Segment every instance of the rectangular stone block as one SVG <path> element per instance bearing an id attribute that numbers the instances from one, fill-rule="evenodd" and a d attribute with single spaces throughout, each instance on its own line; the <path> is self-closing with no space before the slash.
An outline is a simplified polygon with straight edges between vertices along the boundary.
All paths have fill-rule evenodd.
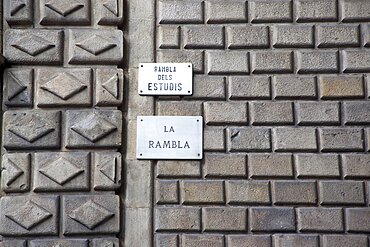
<path id="1" fill-rule="evenodd" d="M 203 231 L 247 231 L 247 208 L 219 207 L 214 207 L 212 208 L 202 208 L 202 223 Z"/>
<path id="2" fill-rule="evenodd" d="M 187 160 L 189 161 L 158 161 L 157 164 L 156 169 L 157 173 L 157 177 L 162 178 L 168 178 L 166 177 L 175 178 L 198 177 L 202 176 L 201 175 L 201 166 L 199 161 L 193 161 Z"/>
<path id="3" fill-rule="evenodd" d="M 121 176 L 122 158 L 120 153 L 116 152 L 96 152 L 98 153 L 93 153 L 94 157 L 94 165 L 93 163 L 94 171 L 94 190 L 118 190 L 121 186 Z"/>
<path id="4" fill-rule="evenodd" d="M 269 27 L 259 26 L 228 26 L 226 29 L 226 34 L 228 42 L 227 45 L 229 49 L 238 49 L 259 48 L 268 48 L 270 43 L 269 38 Z"/>
<path id="5" fill-rule="evenodd" d="M 224 99 L 226 98 L 226 94 L 225 77 L 219 76 L 210 76 L 196 75 L 193 79 L 193 94 L 190 96 L 185 96 L 184 98 L 192 100 L 196 99 L 219 100 Z"/>
<path id="6" fill-rule="evenodd" d="M 64 214 L 63 223 L 63 234 L 68 235 L 91 234 L 95 235 L 100 234 L 118 234 L 120 227 L 120 206 L 119 197 L 115 195 L 69 195 L 63 197 L 63 216 Z"/>
<path id="7" fill-rule="evenodd" d="M 319 131 L 320 135 L 321 149 L 323 151 L 364 151 L 364 137 L 363 130 L 358 128 L 335 128 L 333 129 L 320 129 Z"/>
<path id="8" fill-rule="evenodd" d="M 296 2 L 297 22 L 316 22 L 337 21 L 338 19 L 337 0 L 300 0 Z"/>
<path id="9" fill-rule="evenodd" d="M 16 68 L 9 68 L 4 71 L 3 78 L 3 102 L 6 107 L 32 107 L 33 105 L 34 78 L 34 70 L 32 69 L 20 68 L 22 69 Z"/>
<path id="10" fill-rule="evenodd" d="M 207 10 L 206 15 L 206 19 L 207 23 L 229 23 L 240 22 L 242 23 L 247 22 L 247 7 L 245 2 L 232 1 L 228 2 L 224 1 L 206 1 L 206 8 Z M 227 9 L 229 11 L 224 11 Z"/>
<path id="11" fill-rule="evenodd" d="M 204 128 L 203 135 L 203 142 L 204 140 L 203 147 L 204 151 L 223 151 L 226 149 L 225 136 L 225 128 L 223 127 L 212 127 L 207 126 Z"/>
<path id="12" fill-rule="evenodd" d="M 5 148 L 10 150 L 33 149 L 55 149 L 60 147 L 60 134 L 60 111 L 28 110 L 30 111 L 8 111 L 3 114 L 3 144 Z"/>
<path id="13" fill-rule="evenodd" d="M 96 12 L 97 22 L 99 25 L 118 26 L 122 24 L 123 18 L 123 17 L 126 13 L 121 9 L 124 9 L 123 5 L 123 0 L 109 0 L 105 2 L 99 2 L 95 3 Z"/>
<path id="14" fill-rule="evenodd" d="M 275 25 L 272 32 L 273 34 L 273 46 L 279 48 L 313 48 L 315 43 L 314 42 L 314 26 L 310 25 L 301 26 L 293 25 Z"/>
<path id="15" fill-rule="evenodd" d="M 187 235 L 182 235 L 181 242 L 182 242 L 182 246 L 191 247 L 205 247 L 209 246 L 216 247 L 224 247 L 224 237 L 225 236 L 217 234 L 207 235 L 185 234 Z"/>
<path id="16" fill-rule="evenodd" d="M 291 22 L 293 18 L 292 15 L 292 2 L 288 0 L 266 1 L 268 0 L 254 0 L 249 3 L 249 15 L 251 23 L 258 23 L 281 22 Z"/>
<path id="17" fill-rule="evenodd" d="M 242 127 L 238 128 L 227 128 L 227 137 L 229 150 L 233 152 L 234 151 L 271 151 L 271 130 L 268 128 L 259 128 Z"/>
<path id="18" fill-rule="evenodd" d="M 266 76 L 230 76 L 228 86 L 229 98 L 233 100 L 254 99 L 271 99 L 271 91 L 270 89 L 271 85 L 270 78 Z"/>
<path id="19" fill-rule="evenodd" d="M 314 208 L 297 208 L 297 215 L 298 223 L 297 227 L 299 231 L 304 232 L 342 232 L 344 229 L 343 216 L 343 212 L 341 208 Z"/>
<path id="20" fill-rule="evenodd" d="M 294 111 L 292 102 L 270 102 L 259 101 L 250 103 L 250 121 L 252 125 L 289 125 L 294 124 Z"/>
<path id="21" fill-rule="evenodd" d="M 316 129 L 312 128 L 298 127 L 286 128 L 280 127 L 282 128 L 277 128 L 273 129 L 274 150 L 279 151 L 317 151 L 317 146 Z"/>
<path id="22" fill-rule="evenodd" d="M 119 246 L 119 239 L 117 238 L 99 238 L 101 239 L 96 239 L 90 240 L 90 242 L 92 245 L 92 247 L 109 246 L 114 246 L 112 247 Z"/>
<path id="23" fill-rule="evenodd" d="M 318 178 L 322 177 L 333 178 L 340 178 L 340 171 L 339 156 L 334 154 L 299 154 L 295 156 L 295 167 L 297 174 L 297 178 Z"/>
<path id="24" fill-rule="evenodd" d="M 3 13 L 4 18 L 6 21 L 10 26 L 15 25 L 31 25 L 33 21 L 33 1 L 31 0 L 27 0 L 20 2 L 17 0 L 8 0 L 3 3 L 4 12 Z"/>
<path id="25" fill-rule="evenodd" d="M 155 193 L 156 203 L 159 204 L 175 204 L 179 203 L 179 185 L 178 181 L 174 180 L 157 180 L 156 182 L 155 189 Z"/>
<path id="26" fill-rule="evenodd" d="M 15 192 L 25 192 L 30 190 L 31 170 L 31 154 L 27 153 L 5 153 L 2 158 L 1 173 L 1 190 L 8 193 Z"/>
<path id="27" fill-rule="evenodd" d="M 337 51 L 301 51 L 297 53 L 298 62 L 297 60 L 298 73 L 335 73 L 339 72 L 339 55 Z"/>
<path id="28" fill-rule="evenodd" d="M 342 4 L 343 14 L 343 21 L 345 22 L 366 21 L 370 21 L 370 14 L 368 10 L 370 9 L 370 3 L 366 0 L 344 0 Z"/>
<path id="29" fill-rule="evenodd" d="M 95 81 L 96 85 L 95 90 L 95 105 L 100 106 L 119 106 L 122 104 L 124 95 L 123 89 L 124 87 L 124 77 L 122 69 L 110 68 L 102 69 L 95 69 Z"/>
<path id="30" fill-rule="evenodd" d="M 315 77 L 307 76 L 276 76 L 272 78 L 272 90 L 274 91 L 275 99 L 317 99 L 317 90 L 316 79 Z"/>
<path id="31" fill-rule="evenodd" d="M 200 181 L 180 181 L 180 189 L 181 197 L 183 204 L 223 204 L 225 201 L 225 192 L 224 185 L 223 181 L 204 181 L 198 180 Z"/>
<path id="32" fill-rule="evenodd" d="M 370 25 L 365 25 L 363 33 L 364 33 L 364 38 L 365 38 L 364 40 L 365 44 L 363 44 L 367 47 L 370 47 Z"/>
<path id="33" fill-rule="evenodd" d="M 327 48 L 332 47 L 360 47 L 360 41 L 359 39 L 360 35 L 360 25 L 320 25 L 316 27 L 317 29 L 317 37 L 318 47 L 323 47 Z"/>
<path id="34" fill-rule="evenodd" d="M 154 227 L 157 232 L 158 231 L 200 231 L 201 229 L 201 209 L 194 207 L 158 207 L 154 209 L 155 211 L 154 216 L 155 214 Z"/>
<path id="35" fill-rule="evenodd" d="M 0 234 L 4 236 L 32 236 L 36 235 L 41 236 L 57 236 L 58 232 L 59 204 L 59 196 L 3 196 L 0 200 Z"/>
<path id="36" fill-rule="evenodd" d="M 204 175 L 206 178 L 219 177 L 246 177 L 247 175 L 246 159 L 246 155 L 232 154 L 225 154 L 209 153 L 205 153 L 204 167 L 203 165 L 204 171 Z"/>
<path id="37" fill-rule="evenodd" d="M 159 26 L 157 30 L 158 44 L 160 49 L 176 49 L 180 48 L 181 30 L 180 26 L 174 25 L 168 25 L 164 26 Z"/>
<path id="38" fill-rule="evenodd" d="M 254 246 L 263 247 L 272 247 L 271 238 L 269 235 L 254 235 L 248 234 L 250 235 L 228 235 L 227 238 L 227 242 L 229 247 L 256 247 Z"/>
<path id="39" fill-rule="evenodd" d="M 346 221 L 347 223 L 346 230 L 350 232 L 366 233 L 370 233 L 370 209 L 368 208 L 347 208 L 346 211 Z"/>
<path id="40" fill-rule="evenodd" d="M 348 179 L 357 178 L 369 178 L 370 176 L 370 156 L 367 154 L 350 154 L 346 155 L 342 155 L 342 164 L 343 174 L 344 178 Z"/>
<path id="41" fill-rule="evenodd" d="M 322 238 L 323 247 L 333 247 L 340 246 L 344 247 L 361 246 L 367 246 L 368 244 L 368 240 L 366 236 L 362 235 L 324 235 Z"/>
<path id="42" fill-rule="evenodd" d="M 1 245 L 2 243 L 2 247 L 24 247 L 28 246 L 25 244 L 27 244 L 26 240 L 13 240 L 9 239 L 11 240 L 2 240 Z"/>
<path id="43" fill-rule="evenodd" d="M 227 124 L 231 124 L 246 125 L 248 121 L 247 104 L 243 102 L 205 102 L 204 107 L 205 123 L 208 125 Z"/>
<path id="44" fill-rule="evenodd" d="M 292 73 L 293 71 L 294 58 L 292 52 L 270 51 L 265 51 L 261 52 L 251 52 L 251 72 L 256 74 L 263 73 Z"/>
<path id="45" fill-rule="evenodd" d="M 46 65 L 61 65 L 63 61 L 63 45 L 64 33 L 63 31 L 30 29 L 26 30 L 16 29 L 9 29 L 4 32 L 4 45 L 3 54 L 9 63 L 16 64 L 24 64 L 31 65 L 29 64 Z"/>
<path id="46" fill-rule="evenodd" d="M 122 124 L 122 113 L 118 110 L 68 110 L 66 113 L 66 128 L 65 126 L 66 134 L 65 138 L 67 148 L 100 148 L 104 147 L 109 148 L 116 148 L 121 146 Z"/>
<path id="47" fill-rule="evenodd" d="M 292 178 L 294 174 L 293 173 L 293 159 L 292 155 L 288 155 L 282 154 L 284 155 L 268 154 L 250 154 L 248 157 L 248 165 L 249 173 L 250 177 L 255 178 L 269 178 L 267 177 L 275 178 L 279 177 L 282 178 L 286 177 L 287 178 Z"/>
<path id="48" fill-rule="evenodd" d="M 192 63 L 194 73 L 204 73 L 204 52 L 199 50 L 162 50 L 157 52 L 157 62 L 164 63 Z"/>
<path id="49" fill-rule="evenodd" d="M 320 181 L 319 185 L 320 197 L 320 203 L 323 205 L 365 205 L 365 195 L 364 184 L 359 181 L 347 181 L 343 182 L 329 181 Z"/>
<path id="50" fill-rule="evenodd" d="M 89 245 L 89 241 L 86 239 L 65 240 L 52 240 L 46 239 L 48 240 L 32 240 L 29 242 L 29 246 L 32 247 L 43 247 L 56 246 L 75 247 L 88 247 Z"/>
<path id="51" fill-rule="evenodd" d="M 370 121 L 370 106 L 369 102 L 363 101 L 359 101 L 361 102 L 345 102 L 343 103 L 344 109 L 344 120 L 345 124 L 350 125 L 368 124 Z"/>
<path id="52" fill-rule="evenodd" d="M 318 82 L 320 89 L 321 95 L 319 96 L 323 99 L 335 99 L 356 98 L 364 98 L 365 94 L 364 89 L 364 79 L 362 76 L 358 76 L 354 75 L 348 76 L 337 75 L 337 76 L 318 76 Z"/>
<path id="53" fill-rule="evenodd" d="M 347 50 L 342 52 L 343 62 L 343 68 L 345 73 L 353 73 L 370 72 L 370 52 L 366 50 L 359 50 L 347 51 Z"/>
<path id="54" fill-rule="evenodd" d="M 250 210 L 250 227 L 252 232 L 286 232 L 295 231 L 296 228 L 295 223 L 295 215 L 294 208 L 284 207 L 251 207 Z"/>
<path id="55" fill-rule="evenodd" d="M 182 29 L 183 30 L 184 48 L 189 49 L 216 49 L 223 48 L 225 43 L 224 36 L 224 28 L 221 26 L 187 26 Z"/>
<path id="56" fill-rule="evenodd" d="M 228 204 L 241 205 L 265 205 L 271 203 L 270 196 L 270 186 L 268 181 L 255 181 L 235 180 L 226 181 L 226 195 Z"/>
<path id="57" fill-rule="evenodd" d="M 157 101 L 157 107 L 158 115 L 165 116 L 198 116 L 202 115 L 202 104 L 201 102 L 193 101 L 189 101 L 185 102 L 181 101 Z"/>
<path id="58" fill-rule="evenodd" d="M 72 65 L 76 64 L 87 65 L 106 65 L 110 64 L 114 65 L 119 64 L 123 58 L 123 35 L 122 31 L 118 30 L 101 30 L 84 29 L 80 30 L 69 30 L 69 36 L 70 40 L 68 58 L 68 63 Z"/>
<path id="59" fill-rule="evenodd" d="M 51 26 L 71 25 L 76 26 L 86 26 L 91 24 L 91 5 L 90 0 L 78 0 L 70 3 L 68 2 L 59 2 L 61 1 L 52 2 L 45 0 L 40 0 L 39 6 L 40 10 L 40 25 Z"/>
<path id="60" fill-rule="evenodd" d="M 317 190 L 316 186 L 316 182 L 310 181 L 274 181 L 272 184 L 272 195 L 273 201 L 275 205 L 280 205 L 295 204 L 293 205 L 302 204 L 308 204 L 315 205 L 318 197 L 316 192 Z"/>
<path id="61" fill-rule="evenodd" d="M 161 247 L 165 246 L 172 247 L 178 247 L 179 240 L 179 236 L 178 235 L 168 234 L 156 234 L 155 237 L 155 247 Z"/>
<path id="62" fill-rule="evenodd" d="M 181 23 L 181 24 L 196 23 L 203 23 L 204 16 L 203 13 L 203 4 L 200 2 L 188 2 L 176 1 L 160 0 L 158 3 L 158 20 L 160 24 Z"/>
<path id="63" fill-rule="evenodd" d="M 298 115 L 297 121 L 299 125 L 340 125 L 340 104 L 336 102 L 300 102 L 296 104 Z"/>
<path id="64" fill-rule="evenodd" d="M 274 247 L 291 247 L 295 246 L 308 247 L 318 247 L 320 246 L 319 241 L 319 236 L 317 235 L 299 235 L 287 234 L 282 235 L 278 234 L 279 235 L 273 235 L 273 239 Z"/>
<path id="65" fill-rule="evenodd" d="M 34 177 L 33 181 L 34 185 L 33 187 L 35 192 L 69 191 L 88 191 L 90 186 L 90 154 L 86 152 L 78 152 L 74 153 L 66 152 L 59 153 L 61 152 L 52 153 L 48 152 L 49 153 L 36 153 L 34 157 Z"/>
<path id="66" fill-rule="evenodd" d="M 44 68 L 42 69 L 36 69 L 37 106 L 44 108 L 50 107 L 73 106 L 77 106 L 81 107 L 91 106 L 92 102 L 92 73 L 91 69 L 63 69 Z"/>
<path id="67" fill-rule="evenodd" d="M 216 74 L 249 74 L 249 52 L 233 51 L 206 51 L 207 63 L 207 73 L 211 75 Z"/>

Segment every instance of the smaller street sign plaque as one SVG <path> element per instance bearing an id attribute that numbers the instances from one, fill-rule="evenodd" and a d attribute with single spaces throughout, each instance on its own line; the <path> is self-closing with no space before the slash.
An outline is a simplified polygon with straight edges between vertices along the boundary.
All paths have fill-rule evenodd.
<path id="1" fill-rule="evenodd" d="M 137 116 L 137 159 L 202 159 L 203 153 L 203 118 L 200 116 Z"/>
<path id="2" fill-rule="evenodd" d="M 192 95 L 192 90 L 193 68 L 191 63 L 139 63 L 138 87 L 138 91 L 140 95 Z"/>

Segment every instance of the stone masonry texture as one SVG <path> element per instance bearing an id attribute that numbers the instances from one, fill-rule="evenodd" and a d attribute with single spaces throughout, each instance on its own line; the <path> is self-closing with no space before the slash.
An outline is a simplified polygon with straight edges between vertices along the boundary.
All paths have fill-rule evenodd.
<path id="1" fill-rule="evenodd" d="M 1 18 L 1 61 L 2 83 L 1 106 L 0 247 L 370 247 L 370 0 L 62 0 L 3 0 Z M 136 119 L 137 115 L 204 116 L 204 155 L 202 160 L 136 160 Z M 140 96 L 137 92 L 138 65 L 147 62 L 193 63 L 193 96 Z"/>
<path id="2" fill-rule="evenodd" d="M 156 62 L 191 62 L 194 66 L 194 95 L 183 97 L 160 97 L 155 99 L 155 113 L 159 115 L 203 115 L 205 123 L 204 142 L 204 159 L 200 161 L 155 161 L 154 207 L 153 230 L 155 247 L 332 247 L 369 247 L 370 219 L 369 199 L 370 156 L 369 152 L 370 130 L 369 76 L 370 72 L 370 0 L 189 0 L 157 0 L 156 31 Z"/>

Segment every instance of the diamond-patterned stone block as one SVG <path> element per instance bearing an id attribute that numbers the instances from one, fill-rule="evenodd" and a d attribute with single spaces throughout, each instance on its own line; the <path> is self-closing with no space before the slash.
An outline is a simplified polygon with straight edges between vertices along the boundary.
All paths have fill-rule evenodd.
<path id="1" fill-rule="evenodd" d="M 99 152 L 94 154 L 94 190 L 113 190 L 118 189 L 121 185 L 121 166 L 122 158 L 120 153 L 116 152 Z"/>
<path id="2" fill-rule="evenodd" d="M 5 31 L 4 36 L 4 56 L 9 63 L 24 64 L 35 64 L 58 65 L 62 63 L 63 59 L 63 39 L 64 35 L 63 31 L 51 30 L 40 30 L 34 29 L 22 30 L 10 29 Z"/>
<path id="3" fill-rule="evenodd" d="M 94 196 L 82 195 L 80 196 L 66 196 L 63 198 L 64 206 L 63 212 L 64 216 L 63 223 L 63 232 L 65 235 L 82 234 L 113 234 L 119 232 L 119 212 L 120 208 L 119 203 L 119 197 L 115 195 L 96 195 Z"/>
<path id="4" fill-rule="evenodd" d="M 60 147 L 60 111 L 55 111 L 30 110 L 28 111 L 8 111 L 4 113 L 3 118 L 4 125 L 3 134 L 3 144 L 5 148 L 10 150 L 19 149 L 52 149 Z"/>
<path id="5" fill-rule="evenodd" d="M 34 191 L 40 192 L 41 191 L 86 191 L 89 189 L 90 173 L 90 154 L 86 152 L 59 152 L 55 153 L 36 153 L 35 156 L 34 181 Z"/>
<path id="6" fill-rule="evenodd" d="M 1 189 L 6 192 L 24 192 L 29 191 L 30 185 L 30 177 L 31 155 L 27 153 L 7 153 L 2 156 Z"/>
<path id="7" fill-rule="evenodd" d="M 56 196 L 7 196 L 0 198 L 0 234 L 4 236 L 39 235 L 57 235 L 58 231 L 58 208 L 59 198 Z"/>
<path id="8" fill-rule="evenodd" d="M 9 68 L 4 72 L 4 76 L 3 97 L 4 105 L 8 107 L 31 107 L 33 104 L 32 96 L 33 96 L 33 69 L 27 69 Z"/>
<path id="9" fill-rule="evenodd" d="M 117 110 L 72 110 L 66 112 L 66 142 L 68 148 L 97 148 L 102 147 L 113 148 L 121 146 L 122 121 L 122 115 L 121 111 Z"/>
<path id="10" fill-rule="evenodd" d="M 36 73 L 38 77 L 36 81 L 37 85 L 38 106 L 43 107 L 68 106 L 90 106 L 92 99 L 91 93 L 92 75 L 91 69 L 52 69 L 48 68 L 46 69 L 38 69 Z"/>
<path id="11" fill-rule="evenodd" d="M 32 24 L 33 18 L 33 1 L 31 0 L 5 0 L 7 1 L 3 1 L 4 7 L 4 17 L 8 24 L 11 25 L 25 25 Z"/>
<path id="12" fill-rule="evenodd" d="M 123 2 L 122 0 L 101 0 L 103 1 L 98 1 L 97 10 L 98 8 L 98 13 L 100 13 L 100 15 L 98 23 L 100 25 L 118 25 L 122 20 L 123 13 L 122 12 L 123 6 L 122 8 Z"/>
<path id="13" fill-rule="evenodd" d="M 55 25 L 59 26 L 64 25 L 77 25 L 82 26 L 91 24 L 91 11 L 90 0 L 70 0 L 66 1 L 54 0 L 40 0 L 40 16 L 41 14 L 40 24 L 45 25 Z"/>
<path id="14" fill-rule="evenodd" d="M 44 240 L 32 240 L 29 242 L 29 246 L 32 247 L 86 247 L 90 246 L 87 244 L 89 244 L 88 240 L 83 239 L 63 240 L 52 240 L 46 239 Z"/>
<path id="15" fill-rule="evenodd" d="M 124 81 L 123 72 L 121 69 L 96 69 L 96 106 L 118 106 L 122 104 L 123 96 L 123 85 Z"/>
<path id="16" fill-rule="evenodd" d="M 104 65 L 111 64 L 115 65 L 120 63 L 123 57 L 123 35 L 122 31 L 118 30 L 114 30 L 110 31 L 106 30 L 85 30 L 70 30 L 69 34 L 71 41 L 69 52 L 68 64 L 100 64 Z"/>

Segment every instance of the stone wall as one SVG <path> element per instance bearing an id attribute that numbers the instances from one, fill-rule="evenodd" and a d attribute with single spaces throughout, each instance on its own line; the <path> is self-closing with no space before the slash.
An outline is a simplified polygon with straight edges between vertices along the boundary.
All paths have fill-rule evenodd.
<path id="1" fill-rule="evenodd" d="M 370 2 L 366 0 L 323 0 L 233 1 L 199 0 L 177 1 L 157 0 L 157 62 L 191 62 L 195 66 L 194 93 L 191 97 L 156 98 L 156 115 L 202 115 L 205 121 L 204 140 L 205 158 L 201 161 L 158 161 L 155 166 L 155 202 L 154 220 L 155 246 L 175 247 L 180 246 L 248 247 L 287 246 L 367 246 L 370 229 L 369 186 L 370 169 L 369 140 L 370 109 L 368 75 L 370 71 Z"/>

